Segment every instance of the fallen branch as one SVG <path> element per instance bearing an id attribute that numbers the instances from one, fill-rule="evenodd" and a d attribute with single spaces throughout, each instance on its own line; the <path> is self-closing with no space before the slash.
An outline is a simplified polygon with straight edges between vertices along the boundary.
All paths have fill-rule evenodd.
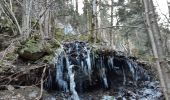
<path id="1" fill-rule="evenodd" d="M 44 80 L 43 80 L 45 75 L 46 67 L 44 67 L 41 79 L 41 88 L 40 95 L 37 99 L 36 97 L 36 100 L 40 100 L 42 96 L 43 92 L 43 86 Z"/>

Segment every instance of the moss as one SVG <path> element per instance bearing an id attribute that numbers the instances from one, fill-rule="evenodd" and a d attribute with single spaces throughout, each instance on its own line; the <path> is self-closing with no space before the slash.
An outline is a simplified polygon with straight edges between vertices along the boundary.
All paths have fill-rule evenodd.
<path id="1" fill-rule="evenodd" d="M 31 53 L 40 52 L 43 48 L 43 46 L 40 40 L 40 39 L 35 36 L 31 36 L 33 37 L 28 38 L 26 42 L 21 45 L 21 49 L 20 52 L 23 53 L 25 52 L 23 51 L 27 51 Z"/>
<path id="2" fill-rule="evenodd" d="M 0 68 L 4 66 L 2 65 L 4 65 L 2 60 L 0 60 Z"/>
<path id="3" fill-rule="evenodd" d="M 53 54 L 49 54 L 51 55 L 47 55 L 42 58 L 42 61 L 45 63 L 52 64 L 53 62 L 52 63 L 54 56 Z"/>
<path id="4" fill-rule="evenodd" d="M 55 38 L 56 40 L 61 41 L 64 39 L 64 34 L 62 29 L 56 28 L 55 30 L 54 28 Z"/>
<path id="5" fill-rule="evenodd" d="M 83 34 L 79 36 L 79 40 L 82 41 L 88 41 L 89 39 L 89 34 Z"/>
<path id="6" fill-rule="evenodd" d="M 53 57 L 54 51 L 57 50 L 55 49 L 59 47 L 59 45 L 58 41 L 55 40 L 57 39 L 46 40 L 42 41 L 40 37 L 41 36 L 35 35 L 33 36 L 32 36 L 25 41 L 23 41 L 20 47 L 18 52 L 20 57 L 24 59 L 30 60 L 33 61 L 39 60 L 43 62 L 50 63 Z"/>
<path id="7" fill-rule="evenodd" d="M 44 51 L 48 54 L 52 54 L 53 52 L 52 48 L 53 48 L 52 44 L 51 44 L 48 42 L 47 42 L 43 45 Z"/>
<path id="8" fill-rule="evenodd" d="M 18 56 L 19 55 L 14 52 L 11 53 L 8 53 L 5 58 L 7 60 L 12 61 L 16 59 L 17 59 Z"/>
<path id="9" fill-rule="evenodd" d="M 151 63 L 155 61 L 157 59 L 153 56 L 151 55 L 148 55 L 144 56 L 137 56 L 140 58 L 145 61 L 147 61 Z"/>

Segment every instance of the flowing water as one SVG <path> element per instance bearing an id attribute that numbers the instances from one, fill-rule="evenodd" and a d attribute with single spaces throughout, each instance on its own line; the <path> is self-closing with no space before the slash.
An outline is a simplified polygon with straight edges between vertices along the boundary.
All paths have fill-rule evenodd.
<path id="1" fill-rule="evenodd" d="M 163 96 L 161 89 L 159 85 L 159 82 L 153 79 L 149 71 L 145 70 L 135 59 L 121 55 L 119 52 L 115 52 L 110 50 L 96 50 L 88 47 L 87 43 L 83 42 L 76 41 L 74 42 L 64 43 L 61 48 L 57 49 L 55 55 L 54 62 L 55 68 L 51 71 L 49 71 L 47 80 L 46 80 L 44 85 L 45 89 L 49 91 L 52 90 L 59 91 L 69 96 L 63 98 L 63 99 L 74 100 L 90 100 L 94 98 L 84 94 L 92 93 L 89 95 L 93 95 L 93 91 L 99 91 L 103 90 L 100 96 L 100 100 L 137 100 L 135 99 L 142 100 L 162 100 Z M 104 95 L 104 92 L 108 92 L 109 90 L 109 95 Z M 111 90 L 114 91 L 114 93 L 111 93 Z"/>

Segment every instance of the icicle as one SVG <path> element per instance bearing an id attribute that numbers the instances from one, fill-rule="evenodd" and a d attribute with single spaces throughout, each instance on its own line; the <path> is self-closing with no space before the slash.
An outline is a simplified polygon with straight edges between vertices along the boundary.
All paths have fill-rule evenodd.
<path id="1" fill-rule="evenodd" d="M 84 58 L 83 62 L 82 66 L 83 64 L 82 68 L 83 66 L 83 71 L 85 75 L 89 75 L 88 72 L 88 67 L 87 62 Z"/>
<path id="2" fill-rule="evenodd" d="M 96 66 L 95 65 L 95 56 L 94 52 L 92 52 L 91 56 L 92 60 L 91 58 L 92 67 Z"/>
<path id="3" fill-rule="evenodd" d="M 71 99 L 72 98 L 74 100 L 79 100 L 79 97 L 76 90 L 75 89 L 76 85 L 74 81 L 74 73 L 72 73 L 72 69 L 73 65 L 70 65 L 69 69 L 70 79 L 70 90 L 72 93 Z"/>
<path id="4" fill-rule="evenodd" d="M 55 65 L 56 76 L 55 77 L 57 78 L 55 78 L 58 85 L 60 89 L 66 92 L 68 91 L 68 85 L 66 81 L 64 80 L 64 76 L 62 75 L 64 75 L 63 71 L 64 73 L 63 68 L 64 70 L 64 66 L 63 63 L 64 65 L 63 58 L 64 60 L 63 54 L 64 54 L 63 50 L 63 46 L 60 47 L 62 48 L 57 49 L 55 55 L 54 61 Z"/>
<path id="5" fill-rule="evenodd" d="M 103 66 L 103 60 L 101 56 L 100 59 L 100 65 L 99 69 L 101 69 Z"/>
<path id="6" fill-rule="evenodd" d="M 106 75 L 105 70 L 105 68 L 101 68 L 100 73 L 100 77 L 102 78 L 105 88 L 108 88 L 108 84 Z"/>
<path id="7" fill-rule="evenodd" d="M 76 41 L 75 45 L 77 53 L 78 51 L 78 45 L 79 45 Z"/>
<path id="8" fill-rule="evenodd" d="M 136 82 L 137 82 L 139 77 L 138 76 L 137 71 L 137 67 L 139 67 L 137 63 L 132 61 L 131 61 L 133 64 L 134 72 L 133 79 L 136 86 Z"/>
<path id="9" fill-rule="evenodd" d="M 109 55 L 108 61 L 108 65 L 110 70 L 113 69 L 114 65 L 113 61 L 113 57 L 110 57 Z"/>
<path id="10" fill-rule="evenodd" d="M 120 67 L 122 67 L 123 77 L 123 85 L 127 84 L 126 83 L 126 74 L 125 74 L 123 66 Z"/>
<path id="11" fill-rule="evenodd" d="M 89 80 L 91 80 L 91 63 L 90 54 L 90 50 L 88 48 L 87 53 L 87 58 L 86 59 L 88 71 Z"/>
<path id="12" fill-rule="evenodd" d="M 74 72 L 73 74 L 72 69 L 74 65 L 70 65 L 68 58 L 67 56 L 66 59 L 66 65 L 68 70 L 68 74 L 70 79 L 70 90 L 72 93 L 71 99 L 72 98 L 74 100 L 79 100 L 79 97 L 76 90 L 75 89 L 76 85 L 74 79 Z"/>
<path id="13" fill-rule="evenodd" d="M 128 65 L 130 71 L 132 75 L 133 81 L 135 80 L 135 71 L 134 64 L 132 62 L 132 60 L 131 62 L 128 58 L 126 61 Z"/>
<path id="14" fill-rule="evenodd" d="M 68 90 L 68 86 L 67 82 L 63 79 L 63 73 L 64 75 L 63 70 L 63 66 L 64 68 L 63 63 L 63 56 L 60 57 L 60 55 L 55 66 L 56 68 L 56 81 L 58 84 L 60 89 L 64 90 L 66 93 Z"/>

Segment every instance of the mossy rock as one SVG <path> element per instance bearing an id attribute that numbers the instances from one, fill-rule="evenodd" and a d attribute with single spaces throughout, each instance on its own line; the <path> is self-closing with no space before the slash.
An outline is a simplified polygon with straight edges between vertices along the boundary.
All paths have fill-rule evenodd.
<path id="1" fill-rule="evenodd" d="M 23 51 L 25 52 L 20 53 L 22 52 L 19 52 L 19 56 L 24 59 L 28 60 L 35 61 L 41 58 L 45 55 L 45 52 L 41 51 L 42 52 L 34 52 L 34 53 L 27 51 Z"/>
<path id="2" fill-rule="evenodd" d="M 35 36 L 34 37 L 30 37 L 27 41 L 22 44 L 18 52 L 19 56 L 19 57 L 23 58 L 27 60 L 32 60 L 33 61 L 37 60 L 41 58 L 45 55 L 46 51 L 46 50 L 43 45 L 43 42 Z"/>
<path id="3" fill-rule="evenodd" d="M 59 47 L 59 44 L 54 40 L 56 39 L 48 40 L 42 40 L 40 36 L 35 36 L 37 35 L 33 36 L 29 38 L 25 41 L 22 42 L 20 47 L 18 51 L 19 57 L 24 58 L 22 59 L 33 61 L 40 60 L 42 61 L 49 62 L 49 60 L 46 60 L 50 58 L 50 60 L 53 54 L 54 54 L 54 50 Z M 43 59 L 44 58 L 46 59 Z"/>

